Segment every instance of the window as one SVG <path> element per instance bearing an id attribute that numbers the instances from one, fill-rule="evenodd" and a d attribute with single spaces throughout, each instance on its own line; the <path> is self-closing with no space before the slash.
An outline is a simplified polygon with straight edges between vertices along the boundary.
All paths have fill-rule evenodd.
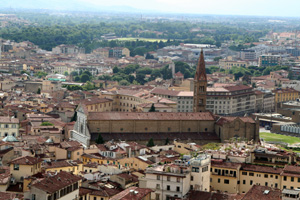
<path id="1" fill-rule="evenodd" d="M 250 185 L 254 184 L 253 183 L 252 179 L 251 181 L 250 179 Z"/>
<path id="2" fill-rule="evenodd" d="M 246 175 L 247 177 L 247 172 L 242 172 L 242 175 Z"/>
<path id="3" fill-rule="evenodd" d="M 157 175 L 157 180 L 160 180 L 160 175 Z"/>
<path id="4" fill-rule="evenodd" d="M 156 184 L 156 189 L 160 189 L 160 184 Z"/>
<path id="5" fill-rule="evenodd" d="M 36 194 L 32 194 L 32 196 L 31 200 L 36 200 Z"/>
<path id="6" fill-rule="evenodd" d="M 220 178 L 218 178 L 218 183 L 220 183 Z"/>
<path id="7" fill-rule="evenodd" d="M 9 125 L 7 124 L 4 125 L 5 128 L 9 128 Z"/>
<path id="8" fill-rule="evenodd" d="M 180 178 L 177 178 L 177 182 L 180 182 Z"/>
<path id="9" fill-rule="evenodd" d="M 300 178 L 298 178 L 298 182 L 300 182 Z"/>
<path id="10" fill-rule="evenodd" d="M 249 176 L 254 176 L 254 173 L 249 173 Z"/>
<path id="11" fill-rule="evenodd" d="M 167 185 L 167 189 L 169 192 L 170 188 L 170 185 Z"/>
<path id="12" fill-rule="evenodd" d="M 160 194 L 155 194 L 155 200 L 160 200 Z"/>
<path id="13" fill-rule="evenodd" d="M 12 128 L 16 128 L 16 125 L 14 124 L 13 123 Z"/>
<path id="14" fill-rule="evenodd" d="M 268 178 L 268 174 L 266 174 L 265 173 L 264 178 Z"/>
<path id="15" fill-rule="evenodd" d="M 180 187 L 178 185 L 176 188 L 177 193 L 178 192 L 180 192 Z"/>
<path id="16" fill-rule="evenodd" d="M 277 182 L 276 184 L 275 182 L 275 188 L 279 187 L 278 186 Z"/>
<path id="17" fill-rule="evenodd" d="M 228 179 L 224 179 L 224 184 L 229 184 L 229 180 Z"/>
<path id="18" fill-rule="evenodd" d="M 14 164 L 14 170 L 18 171 L 19 169 L 19 164 Z"/>
<path id="19" fill-rule="evenodd" d="M 170 176 L 167 176 L 167 181 L 170 181 Z"/>
<path id="20" fill-rule="evenodd" d="M 291 177 L 291 182 L 294 182 L 294 177 Z"/>
<path id="21" fill-rule="evenodd" d="M 171 131 L 171 129 L 172 128 L 168 127 L 168 131 Z"/>
<path id="22" fill-rule="evenodd" d="M 268 186 L 268 182 L 265 182 L 265 186 Z"/>
<path id="23" fill-rule="evenodd" d="M 97 200 L 97 197 L 94 197 L 94 200 Z"/>
<path id="24" fill-rule="evenodd" d="M 278 179 L 278 176 L 276 174 L 275 179 Z"/>
<path id="25" fill-rule="evenodd" d="M 243 184 L 246 184 L 246 180 L 243 180 Z"/>
<path id="26" fill-rule="evenodd" d="M 191 176 L 191 181 L 193 181 L 193 176 Z"/>
<path id="27" fill-rule="evenodd" d="M 283 178 L 284 181 L 287 181 L 287 177 L 285 175 Z"/>

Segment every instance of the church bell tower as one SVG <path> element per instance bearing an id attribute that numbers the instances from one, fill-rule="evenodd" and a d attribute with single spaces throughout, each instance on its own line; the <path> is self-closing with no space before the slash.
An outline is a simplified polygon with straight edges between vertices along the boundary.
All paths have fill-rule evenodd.
<path id="1" fill-rule="evenodd" d="M 194 103 L 193 107 L 193 111 L 196 112 L 202 112 L 206 111 L 206 104 L 207 84 L 207 78 L 206 74 L 204 57 L 203 53 L 203 49 L 202 48 L 200 55 L 197 67 L 196 72 L 194 79 L 194 90 L 193 103 Z"/>

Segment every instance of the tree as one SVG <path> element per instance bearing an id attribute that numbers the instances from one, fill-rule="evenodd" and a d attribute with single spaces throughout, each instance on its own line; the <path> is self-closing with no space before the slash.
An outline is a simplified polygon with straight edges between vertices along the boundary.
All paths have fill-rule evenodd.
<path id="1" fill-rule="evenodd" d="M 86 74 L 82 74 L 80 80 L 80 81 L 84 83 L 88 81 L 90 81 L 90 76 L 89 76 Z"/>
<path id="2" fill-rule="evenodd" d="M 116 65 L 113 69 L 113 73 L 115 74 L 119 72 L 120 71 L 118 67 Z"/>
<path id="3" fill-rule="evenodd" d="M 166 138 L 165 143 L 165 145 L 168 145 L 170 143 L 168 138 Z"/>
<path id="4" fill-rule="evenodd" d="M 68 76 L 69 74 L 66 70 L 64 73 L 65 76 Z"/>
<path id="5" fill-rule="evenodd" d="M 78 76 L 77 75 L 74 79 L 75 82 L 79 82 L 80 81 L 80 77 Z"/>
<path id="6" fill-rule="evenodd" d="M 254 81 L 252 84 L 253 89 L 254 88 L 256 88 L 256 83 Z"/>
<path id="7" fill-rule="evenodd" d="M 85 74 L 91 77 L 93 75 L 88 71 L 87 70 L 83 72 L 82 75 Z"/>
<path id="8" fill-rule="evenodd" d="M 149 112 L 156 112 L 154 104 L 154 102 L 149 110 Z"/>
<path id="9" fill-rule="evenodd" d="M 98 137 L 96 140 L 96 143 L 99 144 L 104 144 L 104 142 L 103 138 L 99 132 Z"/>
<path id="10" fill-rule="evenodd" d="M 85 85 L 83 87 L 84 91 L 85 89 L 86 91 L 95 89 L 94 83 L 93 85 L 90 81 L 87 81 Z"/>
<path id="11" fill-rule="evenodd" d="M 37 94 L 41 94 L 41 89 L 39 88 L 38 87 Z"/>
<path id="12" fill-rule="evenodd" d="M 155 146 L 153 138 L 150 138 L 147 144 L 147 147 L 151 147 Z"/>
<path id="13" fill-rule="evenodd" d="M 53 126 L 55 125 L 49 122 L 43 122 L 39 125 L 42 126 Z"/>
<path id="14" fill-rule="evenodd" d="M 131 84 L 126 80 L 122 80 L 118 83 L 120 84 L 118 85 L 127 86 Z"/>
<path id="15" fill-rule="evenodd" d="M 73 76 L 78 76 L 78 72 L 76 71 L 72 71 L 71 74 Z"/>

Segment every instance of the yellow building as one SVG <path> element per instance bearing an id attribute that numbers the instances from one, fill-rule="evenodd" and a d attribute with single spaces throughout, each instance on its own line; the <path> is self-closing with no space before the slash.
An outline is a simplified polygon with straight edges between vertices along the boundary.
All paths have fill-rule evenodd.
<path id="1" fill-rule="evenodd" d="M 211 167 L 211 185 L 210 183 L 211 190 L 216 190 L 231 193 L 239 193 L 239 187 L 238 183 L 239 179 L 239 171 L 241 167 L 241 164 L 235 163 L 212 162 Z"/>
<path id="2" fill-rule="evenodd" d="M 240 170 L 240 177 L 239 175 L 240 181 L 240 187 L 239 192 L 242 193 L 246 193 L 250 190 L 253 185 L 259 185 L 266 186 L 274 188 L 278 188 L 277 189 L 281 187 L 281 180 L 280 173 L 282 172 L 282 168 L 278 168 L 270 166 L 268 166 L 250 165 L 244 164 Z"/>
<path id="3" fill-rule="evenodd" d="M 227 60 L 222 59 L 220 60 L 219 61 L 219 66 L 224 69 L 231 69 L 233 67 L 243 67 L 248 68 L 249 64 L 245 61 L 237 61 Z"/>
<path id="4" fill-rule="evenodd" d="M 20 157 L 13 160 L 8 163 L 10 166 L 10 171 L 12 175 L 12 176 L 17 182 L 22 181 L 23 181 L 24 178 L 30 176 L 39 172 L 41 172 L 41 164 L 43 160 L 42 159 L 28 156 L 24 156 L 26 157 Z"/>
<path id="5" fill-rule="evenodd" d="M 282 89 L 277 89 L 272 91 L 275 95 L 275 103 L 277 103 L 289 101 L 295 101 L 298 97 L 299 99 L 299 92 L 296 90 L 292 88 L 280 88 Z"/>
<path id="6" fill-rule="evenodd" d="M 56 161 L 46 162 L 43 167 L 44 168 L 46 173 L 49 172 L 58 172 L 62 171 L 71 172 L 76 175 L 78 175 L 83 169 L 83 163 L 80 161 L 64 160 L 62 161 Z"/>
<path id="7" fill-rule="evenodd" d="M 281 185 L 280 189 L 292 189 L 290 190 L 296 189 L 300 189 L 300 177 L 299 173 L 300 171 L 300 167 L 298 166 L 286 165 L 283 169 L 281 173 Z"/>

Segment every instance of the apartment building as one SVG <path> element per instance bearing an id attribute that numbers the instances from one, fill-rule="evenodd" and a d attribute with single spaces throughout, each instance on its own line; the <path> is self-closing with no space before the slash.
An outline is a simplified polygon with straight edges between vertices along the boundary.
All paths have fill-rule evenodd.
<path id="1" fill-rule="evenodd" d="M 6 116 L 0 116 L 0 139 L 2 139 L 8 136 L 20 137 L 19 136 L 19 119 L 15 118 L 11 118 Z"/>
<path id="2" fill-rule="evenodd" d="M 256 97 L 252 87 L 244 85 L 221 85 L 216 87 L 207 88 L 207 104 L 206 109 L 216 114 L 223 115 L 233 115 L 240 116 L 244 115 L 248 113 L 253 113 L 255 109 Z"/>
<path id="3" fill-rule="evenodd" d="M 210 169 L 210 157 L 203 154 L 189 161 L 189 164 L 182 160 L 178 160 L 173 164 L 158 165 L 153 167 L 147 168 L 145 172 L 145 176 L 139 179 L 139 186 L 142 188 L 148 188 L 154 191 L 151 195 L 151 199 L 160 200 L 166 200 L 172 197 L 177 197 L 181 198 L 187 194 L 191 188 L 192 190 L 205 191 L 209 191 Z"/>
<path id="4" fill-rule="evenodd" d="M 94 50 L 93 53 L 93 54 L 103 58 L 120 58 L 124 56 L 125 57 L 130 57 L 130 50 L 128 48 L 118 47 L 111 48 L 105 47 L 107 48 L 99 48 Z"/>
<path id="5" fill-rule="evenodd" d="M 273 66 L 281 65 L 281 56 L 279 55 L 263 55 L 259 56 L 259 62 L 258 66 L 260 67 L 264 67 Z"/>
<path id="6" fill-rule="evenodd" d="M 30 191 L 26 194 L 26 198 L 30 199 L 47 200 L 61 200 L 78 199 L 79 197 L 79 189 L 81 182 L 82 178 L 80 177 L 64 171 L 62 171 L 57 174 L 53 176 L 49 176 L 40 181 L 38 181 L 30 186 Z"/>
<path id="7" fill-rule="evenodd" d="M 219 67 L 223 69 L 228 70 L 232 68 L 233 67 L 243 67 L 248 68 L 249 65 L 247 61 L 238 61 L 230 60 L 222 59 L 220 60 L 219 61 Z"/>
<path id="8" fill-rule="evenodd" d="M 70 54 L 85 53 L 85 49 L 81 47 L 75 46 L 77 45 L 67 45 L 63 44 L 58 46 L 57 46 L 53 48 L 52 49 L 52 53 L 55 54 Z"/>
<path id="9" fill-rule="evenodd" d="M 299 96 L 299 91 L 296 90 L 292 88 L 278 88 L 272 91 L 275 95 L 275 103 L 279 103 L 289 101 L 293 101 L 297 100 L 297 99 Z"/>

